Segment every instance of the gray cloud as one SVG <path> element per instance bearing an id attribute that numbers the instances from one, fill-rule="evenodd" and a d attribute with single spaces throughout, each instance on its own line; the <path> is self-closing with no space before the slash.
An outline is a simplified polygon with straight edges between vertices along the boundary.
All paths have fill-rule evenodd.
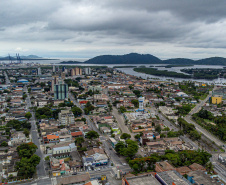
<path id="1" fill-rule="evenodd" d="M 139 52 L 155 54 L 160 57 L 176 57 L 180 55 L 176 52 L 180 47 L 180 51 L 184 52 L 185 56 L 192 58 L 195 54 L 198 58 L 203 52 L 203 57 L 207 57 L 208 49 L 211 48 L 215 51 L 216 55 L 224 56 L 222 49 L 226 48 L 226 36 L 225 32 L 226 22 L 225 1 L 204 0 L 193 0 L 189 1 L 185 0 L 164 0 L 160 1 L 148 0 L 139 1 L 135 0 L 75 0 L 66 0 L 62 1 L 58 0 L 0 0 L 0 50 L 9 52 L 13 49 L 18 48 L 29 48 L 25 52 L 35 51 L 46 56 L 54 55 L 54 52 L 63 53 L 62 56 L 72 55 L 72 53 L 83 53 L 88 57 L 98 54 L 121 54 L 129 52 Z M 0 52 L 1 55 L 7 54 L 2 52 Z"/>

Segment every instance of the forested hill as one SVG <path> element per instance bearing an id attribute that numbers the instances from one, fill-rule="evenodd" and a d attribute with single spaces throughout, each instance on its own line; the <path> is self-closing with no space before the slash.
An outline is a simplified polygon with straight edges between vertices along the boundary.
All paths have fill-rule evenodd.
<path id="1" fill-rule="evenodd" d="M 210 57 L 212 58 L 201 59 L 194 62 L 197 62 L 198 65 L 226 65 L 226 58 L 220 57 Z"/>
<path id="2" fill-rule="evenodd" d="M 144 54 L 130 53 L 131 54 L 121 55 L 105 55 L 97 56 L 86 61 L 85 63 L 92 64 L 166 64 L 185 65 L 189 65 L 187 64 L 194 65 L 226 65 L 226 58 L 218 57 L 214 57 L 197 60 L 188 59 L 184 58 L 177 58 L 165 60 L 162 60 L 152 55 L 148 54 Z"/>
<path id="3" fill-rule="evenodd" d="M 86 61 L 85 63 L 96 64 L 155 64 L 162 63 L 162 61 L 158 58 L 152 55 L 148 54 L 144 54 L 130 53 L 131 54 L 121 55 L 104 55 L 95 57 Z"/>
<path id="4" fill-rule="evenodd" d="M 175 59 L 170 59 L 164 60 L 162 61 L 166 64 L 177 64 L 175 65 L 182 64 L 186 65 L 189 64 L 195 64 L 196 62 L 195 61 L 191 59 L 181 58 L 173 58 Z"/>

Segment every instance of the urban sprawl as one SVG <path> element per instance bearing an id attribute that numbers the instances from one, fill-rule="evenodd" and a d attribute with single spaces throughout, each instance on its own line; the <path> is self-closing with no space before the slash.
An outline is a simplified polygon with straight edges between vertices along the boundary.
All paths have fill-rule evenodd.
<path id="1" fill-rule="evenodd" d="M 109 68 L 105 66 L 92 66 L 46 65 L 35 64 L 27 66 L 1 66 L 0 72 L 0 184 L 20 183 L 28 185 L 37 184 L 70 185 L 74 184 L 89 185 L 162 185 L 189 185 L 193 184 L 200 185 L 218 185 L 226 184 L 226 88 L 212 84 L 188 81 L 179 82 L 171 81 L 154 81 L 123 73 L 116 68 Z"/>

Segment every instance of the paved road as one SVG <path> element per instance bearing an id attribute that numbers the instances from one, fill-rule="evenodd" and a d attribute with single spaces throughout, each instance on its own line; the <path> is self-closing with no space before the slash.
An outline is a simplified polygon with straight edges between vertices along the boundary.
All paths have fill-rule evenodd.
<path id="1" fill-rule="evenodd" d="M 132 134 L 126 125 L 125 126 L 125 121 L 122 115 L 123 114 L 119 114 L 117 109 L 114 107 L 113 106 L 113 110 L 112 112 L 114 116 L 115 117 L 119 127 L 120 127 L 120 128 L 122 132 L 122 133 L 126 133 L 131 135 L 131 139 L 134 140 L 135 140 L 133 133 Z"/>
<path id="2" fill-rule="evenodd" d="M 210 91 L 209 95 L 203 100 L 200 101 L 199 104 L 196 105 L 196 107 L 194 107 L 188 115 L 184 118 L 188 123 L 193 123 L 191 124 L 195 125 L 197 131 L 201 132 L 201 133 L 211 141 L 213 141 L 219 146 L 225 145 L 225 143 L 220 140 L 205 129 L 196 123 L 192 120 L 192 114 L 194 114 L 198 112 L 204 105 L 208 99 L 212 96 L 212 91 Z M 216 88 L 215 86 L 213 90 L 217 89 Z"/>
<path id="3" fill-rule="evenodd" d="M 6 72 L 7 71 L 4 72 L 5 78 L 5 84 L 9 85 L 11 83 Z"/>
<path id="4" fill-rule="evenodd" d="M 45 176 L 47 175 L 46 173 L 44 163 L 44 157 L 42 152 L 40 148 L 40 143 L 38 137 L 39 137 L 38 134 L 36 123 L 35 115 L 33 111 L 28 109 L 33 106 L 31 106 L 30 96 L 27 90 L 27 88 L 25 85 L 24 89 L 27 94 L 26 103 L 27 101 L 27 108 L 28 108 L 27 110 L 32 113 L 32 116 L 30 120 L 31 126 L 31 130 L 32 142 L 39 148 L 36 151 L 36 153 L 41 159 L 39 164 L 36 169 L 37 169 L 37 174 L 39 178 L 47 177 Z"/>

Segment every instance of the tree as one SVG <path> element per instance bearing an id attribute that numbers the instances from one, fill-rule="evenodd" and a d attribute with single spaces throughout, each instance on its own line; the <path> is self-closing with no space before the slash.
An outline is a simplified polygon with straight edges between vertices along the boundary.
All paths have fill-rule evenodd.
<path id="1" fill-rule="evenodd" d="M 35 154 L 29 158 L 23 157 L 20 161 L 16 163 L 16 170 L 18 170 L 18 176 L 23 176 L 25 178 L 31 178 L 34 174 L 36 170 L 36 166 L 38 165 L 40 161 L 40 157 Z"/>
<path id="2" fill-rule="evenodd" d="M 23 98 L 24 101 L 27 97 L 27 94 L 24 94 L 22 98 Z"/>
<path id="3" fill-rule="evenodd" d="M 210 162 L 209 161 L 206 165 L 206 170 L 207 168 L 208 173 L 212 173 L 214 171 L 213 166 L 214 165 Z"/>
<path id="4" fill-rule="evenodd" d="M 120 138 L 123 139 L 125 139 L 126 140 L 131 138 L 131 135 L 126 133 L 123 133 Z"/>
<path id="5" fill-rule="evenodd" d="M 29 112 L 28 111 L 25 115 L 25 119 L 26 118 L 29 120 L 32 116 L 33 115 Z"/>
<path id="6" fill-rule="evenodd" d="M 118 154 L 122 154 L 122 152 L 125 147 L 125 145 L 123 141 L 119 141 L 115 146 L 115 150 Z"/>
<path id="7" fill-rule="evenodd" d="M 75 144 L 82 146 L 80 145 L 85 141 L 83 137 L 79 137 L 75 139 Z"/>
<path id="8" fill-rule="evenodd" d="M 190 135 L 191 139 L 195 141 L 196 140 L 200 140 L 201 139 L 201 135 L 197 130 L 193 130 L 189 132 L 189 137 Z"/>
<path id="9" fill-rule="evenodd" d="M 137 142 L 129 139 L 127 139 L 126 142 L 127 145 L 126 148 L 123 149 L 122 154 L 123 155 L 130 158 L 131 159 L 137 152 L 139 148 Z"/>
<path id="10" fill-rule="evenodd" d="M 29 86 L 28 90 L 29 94 L 31 92 L 31 88 Z"/>
<path id="11" fill-rule="evenodd" d="M 47 155 L 45 158 L 45 161 L 49 161 L 50 159 L 49 155 L 48 157 Z"/>
<path id="12" fill-rule="evenodd" d="M 162 126 L 158 125 L 155 127 L 155 131 L 159 133 L 160 135 L 161 131 L 161 127 Z"/>
<path id="13" fill-rule="evenodd" d="M 135 137 L 135 139 L 139 140 L 141 136 L 139 135 L 141 134 L 137 134 L 133 137 Z"/>
<path id="14" fill-rule="evenodd" d="M 20 131 L 24 129 L 25 128 L 30 129 L 31 128 L 31 124 L 29 122 L 25 121 L 21 122 L 23 121 L 14 120 L 10 120 L 6 125 L 6 127 L 16 129 L 14 130 Z"/>
<path id="15" fill-rule="evenodd" d="M 133 103 L 135 107 L 138 108 L 139 106 L 139 101 L 136 99 L 134 99 L 131 101 L 132 105 Z"/>
<path id="16" fill-rule="evenodd" d="M 5 141 L 4 140 L 1 144 L 1 147 L 7 147 L 8 145 L 9 144 Z"/>
<path id="17" fill-rule="evenodd" d="M 90 111 L 94 110 L 94 106 L 89 102 L 87 102 L 84 109 L 85 114 L 88 115 Z"/>
<path id="18" fill-rule="evenodd" d="M 126 108 L 123 106 L 120 107 L 120 112 L 122 113 L 126 112 Z"/>
<path id="19" fill-rule="evenodd" d="M 95 131 L 89 131 L 86 135 L 87 138 L 90 139 L 94 139 L 99 137 L 99 134 Z"/>
<path id="20" fill-rule="evenodd" d="M 27 138 L 28 137 L 29 137 L 30 132 L 26 127 L 23 132 Z"/>
<path id="21" fill-rule="evenodd" d="M 21 144 L 21 145 L 17 147 L 17 153 L 18 153 L 20 157 L 25 157 L 29 158 L 35 153 L 37 148 L 38 148 L 34 143 L 30 142 L 31 143 L 27 143 Z"/>
<path id="22" fill-rule="evenodd" d="M 142 96 L 141 95 L 141 91 L 137 90 L 134 90 L 133 93 L 138 97 Z"/>
<path id="23" fill-rule="evenodd" d="M 73 109 L 71 109 L 75 117 L 81 116 L 82 115 L 82 111 L 79 107 L 75 106 L 73 107 L 71 108 Z"/>

